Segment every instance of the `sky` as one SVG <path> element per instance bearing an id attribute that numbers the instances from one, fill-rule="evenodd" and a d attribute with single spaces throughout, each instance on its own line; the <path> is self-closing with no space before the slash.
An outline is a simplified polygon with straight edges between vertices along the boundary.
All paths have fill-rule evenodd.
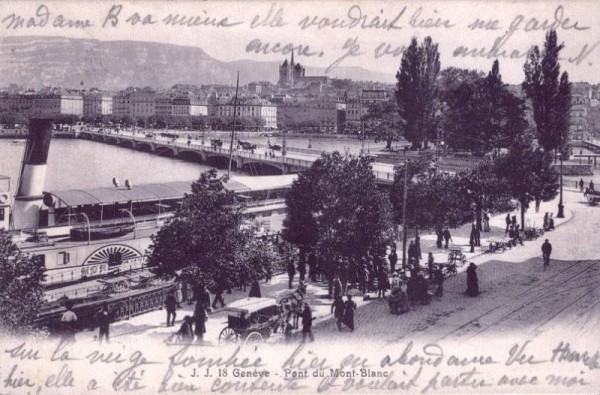
<path id="1" fill-rule="evenodd" d="M 523 66 L 529 49 L 534 45 L 542 46 L 548 27 L 556 28 L 560 42 L 564 42 L 561 65 L 569 73 L 571 81 L 600 82 L 600 1 L 393 1 L 245 1 L 140 1 L 136 2 L 102 1 L 4 1 L 0 4 L 0 37 L 12 35 L 38 35 L 109 40 L 132 40 L 161 42 L 202 48 L 212 57 L 225 61 L 244 59 L 263 60 L 283 60 L 294 47 L 295 59 L 304 65 L 328 68 L 334 73 L 336 66 L 358 66 L 371 70 L 389 74 L 392 81 L 400 62 L 402 49 L 414 37 L 420 42 L 428 35 L 438 44 L 442 68 L 451 66 L 488 71 L 495 57 L 499 57 L 504 82 L 519 83 L 523 80 Z"/>

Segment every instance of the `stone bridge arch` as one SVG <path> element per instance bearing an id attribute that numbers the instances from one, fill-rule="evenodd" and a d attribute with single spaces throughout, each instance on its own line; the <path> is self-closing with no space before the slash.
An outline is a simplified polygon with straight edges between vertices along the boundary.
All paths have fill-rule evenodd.
<path id="1" fill-rule="evenodd" d="M 253 162 L 246 162 L 242 164 L 241 170 L 248 173 L 252 175 L 281 175 L 286 173 L 283 167 L 276 164 L 257 162 L 251 161 Z"/>
<path id="2" fill-rule="evenodd" d="M 110 136 L 106 136 L 104 142 L 105 140 L 105 143 L 113 145 L 119 145 L 119 139 L 116 137 Z"/>
<path id="3" fill-rule="evenodd" d="M 173 148 L 166 146 L 158 146 L 154 149 L 154 153 L 159 156 L 167 157 L 171 157 L 175 156 L 175 151 Z"/>
<path id="4" fill-rule="evenodd" d="M 136 149 L 137 149 L 144 152 L 153 152 L 153 147 L 150 143 L 146 143 L 142 142 L 136 145 Z"/>
<path id="5" fill-rule="evenodd" d="M 206 161 L 206 157 L 202 152 L 196 151 L 192 151 L 184 150 L 182 151 L 176 156 L 180 159 L 188 161 L 193 162 L 201 163 Z"/>
<path id="6" fill-rule="evenodd" d="M 124 139 L 120 141 L 118 145 L 124 148 L 135 148 L 135 144 L 134 141 L 125 139 Z"/>
<path id="7" fill-rule="evenodd" d="M 229 165 L 229 156 L 219 155 L 212 155 L 207 157 L 206 161 L 209 166 L 210 166 L 222 169 L 227 169 Z M 232 170 L 237 170 L 238 166 L 238 163 L 234 157 L 232 160 Z"/>

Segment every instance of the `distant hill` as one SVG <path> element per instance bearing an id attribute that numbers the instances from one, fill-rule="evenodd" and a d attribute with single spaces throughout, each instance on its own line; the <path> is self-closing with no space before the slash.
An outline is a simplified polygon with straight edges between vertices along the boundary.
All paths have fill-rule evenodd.
<path id="1" fill-rule="evenodd" d="M 78 39 L 59 37 L 26 36 L 22 37 L 0 37 L 0 86 L 7 86 L 12 83 L 26 87 L 59 86 L 72 88 L 85 87 L 97 87 L 101 89 L 116 90 L 132 86 L 170 87 L 178 83 L 185 84 L 234 84 L 236 71 L 240 70 L 240 82 L 244 84 L 254 81 L 266 81 L 277 82 L 279 62 L 264 62 L 249 60 L 225 62 L 213 58 L 200 48 L 161 43 L 133 41 L 102 41 L 90 39 Z M 393 75 L 370 71 L 359 67 L 338 67 L 330 76 L 334 78 L 349 78 L 355 80 L 370 80 L 380 82 L 393 82 Z M 307 67 L 307 75 L 324 75 L 324 68 Z"/>

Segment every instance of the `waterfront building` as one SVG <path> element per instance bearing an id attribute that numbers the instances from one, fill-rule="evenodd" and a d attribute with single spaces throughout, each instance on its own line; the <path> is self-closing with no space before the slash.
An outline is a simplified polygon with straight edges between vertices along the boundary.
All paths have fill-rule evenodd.
<path id="1" fill-rule="evenodd" d="M 346 119 L 346 103 L 332 96 L 323 96 L 321 97 L 308 98 L 298 97 L 288 99 L 284 99 L 278 104 L 277 117 L 277 121 L 279 128 L 286 130 L 301 130 L 305 128 L 322 132 L 335 133 L 342 133 Z"/>
<path id="2" fill-rule="evenodd" d="M 370 104 L 371 103 L 384 101 L 388 100 L 388 94 L 386 90 L 382 89 L 363 89 L 360 93 L 360 101 L 364 103 Z"/>
<path id="3" fill-rule="evenodd" d="M 81 94 L 72 93 L 48 92 L 50 93 L 39 93 L 34 95 L 32 106 L 30 113 L 33 116 L 47 116 L 60 114 L 83 115 L 83 98 Z"/>
<path id="4" fill-rule="evenodd" d="M 147 117 L 151 116 L 156 115 L 156 105 L 155 98 L 156 94 L 154 91 L 146 90 L 142 90 L 140 91 L 132 92 L 130 95 L 130 115 L 133 117 Z"/>
<path id="5" fill-rule="evenodd" d="M 570 121 L 569 135 L 571 140 L 586 140 L 590 138 L 590 132 L 588 124 L 588 116 L 590 108 L 590 98 L 582 94 L 573 94 L 571 102 Z"/>
<path id="6" fill-rule="evenodd" d="M 83 95 L 83 115 L 93 116 L 96 115 L 113 115 L 113 97 L 103 93 L 97 92 L 93 92 L 91 93 L 87 93 Z"/>
<path id="7" fill-rule="evenodd" d="M 164 117 L 171 116 L 173 113 L 172 99 L 171 95 L 167 94 L 156 94 L 155 97 L 155 115 Z"/>
<path id="8" fill-rule="evenodd" d="M 117 116 L 126 116 L 130 115 L 130 107 L 131 105 L 130 100 L 130 96 L 129 92 L 119 92 L 117 95 L 113 96 L 113 114 Z"/>
<path id="9" fill-rule="evenodd" d="M 226 118 L 233 117 L 235 107 L 236 109 L 236 117 L 246 117 L 263 119 L 265 128 L 277 128 L 277 116 L 278 110 L 275 104 L 267 100 L 256 97 L 242 98 L 237 98 L 237 105 L 235 105 L 235 98 L 225 97 L 223 98 L 217 99 L 212 104 L 213 108 L 210 113 L 214 117 L 221 117 Z"/>
<path id="10" fill-rule="evenodd" d="M 362 117 L 368 113 L 368 105 L 360 100 L 358 99 L 347 99 L 346 102 L 346 122 L 359 122 L 362 118 Z"/>

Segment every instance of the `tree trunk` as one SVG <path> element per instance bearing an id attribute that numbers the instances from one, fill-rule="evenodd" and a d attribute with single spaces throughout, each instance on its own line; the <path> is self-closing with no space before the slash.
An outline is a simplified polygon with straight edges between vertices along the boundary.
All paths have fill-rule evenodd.
<path id="1" fill-rule="evenodd" d="M 524 233 L 525 228 L 524 223 L 525 225 L 525 205 L 523 201 L 520 202 L 521 208 L 521 228 Z"/>
<path id="2" fill-rule="evenodd" d="M 482 230 L 481 216 L 482 212 L 482 205 L 480 201 L 477 201 L 476 204 L 476 229 L 480 231 Z"/>
<path id="3" fill-rule="evenodd" d="M 391 149 L 392 141 L 394 141 L 390 138 L 386 140 L 386 149 L 389 149 L 387 150 Z"/>

